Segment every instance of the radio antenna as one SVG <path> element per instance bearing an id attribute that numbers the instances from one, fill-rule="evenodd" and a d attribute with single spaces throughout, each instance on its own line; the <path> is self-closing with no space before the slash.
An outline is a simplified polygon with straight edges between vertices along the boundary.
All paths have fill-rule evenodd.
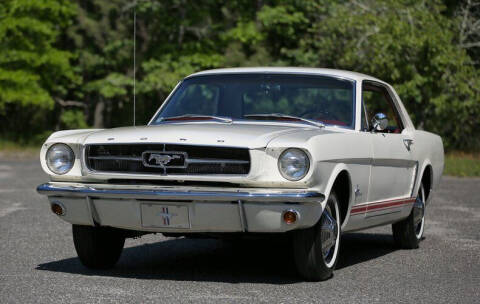
<path id="1" fill-rule="evenodd" d="M 134 11 L 134 19 L 133 40 L 133 126 L 137 125 L 136 124 L 136 4 L 135 2 Z"/>

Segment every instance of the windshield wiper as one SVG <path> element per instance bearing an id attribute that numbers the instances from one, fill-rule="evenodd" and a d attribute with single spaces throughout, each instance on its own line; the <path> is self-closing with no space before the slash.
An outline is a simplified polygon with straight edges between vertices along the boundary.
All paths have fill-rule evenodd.
<path id="1" fill-rule="evenodd" d="M 324 127 L 326 126 L 322 123 L 318 121 L 308 119 L 300 117 L 294 116 L 278 113 L 272 113 L 270 114 L 256 114 L 244 115 L 245 118 L 251 118 L 256 119 L 254 118 L 264 119 L 268 119 L 270 118 L 280 120 L 289 120 L 300 121 L 305 122 L 318 127 Z"/>
<path id="2" fill-rule="evenodd" d="M 159 122 L 166 121 L 180 121 L 185 120 L 183 121 L 196 120 L 214 120 L 227 123 L 231 123 L 233 121 L 231 118 L 218 116 L 208 115 L 187 114 L 184 114 L 184 115 L 168 117 L 162 117 L 158 120 Z"/>

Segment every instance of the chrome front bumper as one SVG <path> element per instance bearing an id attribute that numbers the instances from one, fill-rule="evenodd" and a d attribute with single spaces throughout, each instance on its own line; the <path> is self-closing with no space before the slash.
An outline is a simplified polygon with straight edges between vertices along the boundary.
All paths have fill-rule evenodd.
<path id="1" fill-rule="evenodd" d="M 37 192 L 48 196 L 51 203 L 59 203 L 65 208 L 66 212 L 61 218 L 72 224 L 108 226 L 141 231 L 166 232 L 280 232 L 313 226 L 319 220 L 322 210 L 321 203 L 326 198 L 320 192 L 291 189 L 287 190 L 282 189 L 230 188 L 208 187 L 125 185 L 51 182 L 37 186 Z M 142 204 L 155 205 L 184 206 L 188 208 L 189 228 L 161 227 L 145 226 L 142 217 Z M 295 210 L 299 216 L 295 224 L 287 224 L 282 220 L 285 210 Z"/>

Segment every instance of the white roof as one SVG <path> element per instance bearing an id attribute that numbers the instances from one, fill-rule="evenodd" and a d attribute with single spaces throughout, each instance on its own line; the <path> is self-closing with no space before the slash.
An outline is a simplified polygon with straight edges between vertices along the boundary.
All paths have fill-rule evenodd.
<path id="1" fill-rule="evenodd" d="M 333 76 L 354 80 L 363 80 L 365 79 L 378 81 L 384 83 L 380 80 L 371 76 L 355 72 L 343 70 L 320 68 L 290 67 L 246 67 L 244 68 L 227 68 L 207 70 L 195 73 L 188 76 L 187 78 L 195 76 L 205 75 L 220 74 L 254 73 L 264 73 L 307 74 L 313 74 Z"/>

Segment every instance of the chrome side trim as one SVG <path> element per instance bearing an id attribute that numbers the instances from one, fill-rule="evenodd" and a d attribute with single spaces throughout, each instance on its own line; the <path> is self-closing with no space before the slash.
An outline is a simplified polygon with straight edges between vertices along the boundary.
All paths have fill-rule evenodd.
<path id="1" fill-rule="evenodd" d="M 158 186 L 129 188 L 121 185 L 99 184 L 56 183 L 52 182 L 39 185 L 37 188 L 37 193 L 54 197 L 80 197 L 103 198 L 134 199 L 175 200 L 220 201 L 232 201 L 253 202 L 306 203 L 319 203 L 325 200 L 325 196 L 321 193 L 313 191 L 307 191 L 303 190 L 259 189 L 250 188 L 246 189 L 237 188 L 230 191 L 222 191 L 222 188 L 209 188 L 201 191 L 199 187 L 174 187 Z"/>
<path id="2" fill-rule="evenodd" d="M 379 214 L 368 215 L 368 213 L 365 217 L 365 219 L 369 219 L 375 217 L 390 215 L 397 213 L 399 213 L 402 211 L 400 210 L 396 210 L 394 211 L 389 212 L 385 213 Z"/>
<path id="3" fill-rule="evenodd" d="M 417 163 L 417 161 L 408 159 L 398 159 L 376 158 L 347 158 L 343 159 L 333 159 L 322 161 L 325 162 L 343 163 L 348 164 L 370 165 L 377 166 L 394 167 L 409 168 L 415 166 Z"/>

